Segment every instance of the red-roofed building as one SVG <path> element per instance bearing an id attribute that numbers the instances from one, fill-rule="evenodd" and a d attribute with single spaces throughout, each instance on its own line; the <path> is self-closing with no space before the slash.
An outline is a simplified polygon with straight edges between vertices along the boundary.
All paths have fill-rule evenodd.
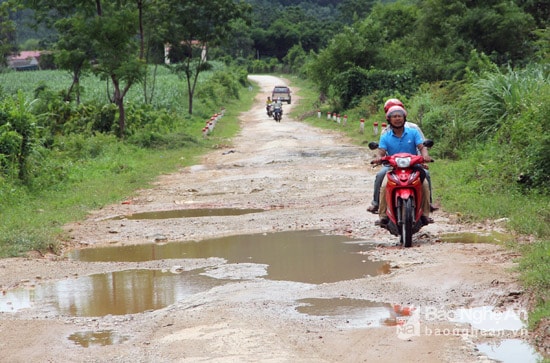
<path id="1" fill-rule="evenodd" d="M 39 63 L 40 57 L 42 53 L 39 51 L 21 51 L 16 55 L 8 56 L 8 66 L 13 69 L 17 71 L 34 70 L 40 70 Z"/>

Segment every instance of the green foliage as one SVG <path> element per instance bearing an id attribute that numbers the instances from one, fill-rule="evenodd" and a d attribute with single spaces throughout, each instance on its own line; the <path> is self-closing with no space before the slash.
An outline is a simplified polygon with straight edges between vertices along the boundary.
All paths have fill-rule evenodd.
<path id="1" fill-rule="evenodd" d="M 226 138 L 234 135 L 238 128 L 236 117 L 242 109 L 250 107 L 255 95 L 241 85 L 245 78 L 243 71 L 234 69 L 223 72 L 221 66 L 216 66 L 217 71 L 207 72 L 198 81 L 209 83 L 210 73 L 217 73 L 216 80 L 237 92 L 230 98 L 224 98 L 221 102 L 228 109 L 212 134 L 206 139 L 201 136 L 204 118 L 218 112 L 221 105 L 197 98 L 197 116 L 191 117 L 177 108 L 181 94 L 163 91 L 172 89 L 178 78 L 166 72 L 161 72 L 162 81 L 160 89 L 162 96 L 153 105 L 132 101 L 128 103 L 127 137 L 124 142 L 117 138 L 114 130 L 97 125 L 116 125 L 116 106 L 96 99 L 96 87 L 101 89 L 104 84 L 86 78 L 87 91 L 84 95 L 93 97 L 79 105 L 70 104 L 62 118 L 55 115 L 61 108 L 63 94 L 55 87 L 63 88 L 64 82 L 57 78 L 62 72 L 36 72 L 32 74 L 15 74 L 28 82 L 20 83 L 26 87 L 24 92 L 30 99 L 34 95 L 39 97 L 31 102 L 23 102 L 23 109 L 18 99 L 7 98 L 0 102 L 0 162 L 3 168 L 0 177 L 0 256 L 15 256 L 34 249 L 42 251 L 57 251 L 61 225 L 84 217 L 88 211 L 125 198 L 135 189 L 144 187 L 159 174 L 174 170 L 182 165 L 189 165 L 197 155 L 217 144 L 226 143 Z M 23 121 L 32 120 L 38 112 L 31 152 L 26 159 L 25 165 L 28 175 L 24 185 L 18 179 L 18 156 L 23 137 L 13 125 L 14 117 L 24 115 Z M 28 80 L 46 77 L 40 91 L 35 93 L 36 83 Z M 131 100 L 139 99 L 138 95 L 130 95 Z"/>
<path id="2" fill-rule="evenodd" d="M 476 139 L 487 143 L 482 149 L 486 152 L 496 150 L 493 154 L 500 160 L 500 172 L 495 172 L 494 176 L 504 181 L 503 187 L 515 186 L 518 175 L 523 174 L 526 178 L 521 186 L 526 189 L 533 188 L 544 193 L 549 192 L 547 168 L 550 164 L 550 139 L 546 131 L 550 125 L 547 115 L 550 111 L 550 86 L 548 70 L 541 66 L 532 66 L 521 70 L 509 70 L 505 72 L 488 73 L 474 82 L 467 88 L 463 101 L 465 106 L 462 121 L 470 126 L 464 133 L 465 138 Z"/>
<path id="3" fill-rule="evenodd" d="M 6 65 L 6 56 L 8 55 L 17 49 L 15 42 L 16 38 L 15 33 L 16 29 L 16 25 L 10 16 L 10 13 L 13 11 L 11 2 L 4 1 L 0 3 L 0 69 Z"/>
<path id="4" fill-rule="evenodd" d="M 538 29 L 533 32 L 535 37 L 534 45 L 536 49 L 535 54 L 539 62 L 545 64 L 550 64 L 550 26 L 542 29 Z"/>
<path id="5" fill-rule="evenodd" d="M 243 80 L 241 75 L 225 71 L 215 71 L 212 75 L 206 82 L 203 82 L 197 90 L 197 96 L 205 100 L 213 105 L 222 103 L 225 100 L 231 100 L 239 97 L 239 90 L 242 85 Z"/>
<path id="6" fill-rule="evenodd" d="M 494 137 L 494 141 L 500 145 L 506 145 L 514 150 L 521 150 L 521 153 L 509 153 L 505 154 L 504 164 L 514 164 L 519 171 L 516 175 L 523 174 L 528 178 L 523 185 L 527 188 L 533 187 L 545 193 L 550 193 L 550 187 L 548 171 L 550 167 L 550 135 L 547 131 L 550 126 L 550 120 L 548 116 L 550 109 L 550 83 L 546 81 L 538 84 L 540 86 L 520 95 L 522 105 L 514 105 L 517 109 L 513 117 L 507 117 Z"/>
<path id="7" fill-rule="evenodd" d="M 179 74 L 186 80 L 188 99 L 188 113 L 193 115 L 193 98 L 197 84 L 199 74 L 205 70 L 204 66 L 208 65 L 207 60 L 208 47 L 219 45 L 225 41 L 233 29 L 234 22 L 241 19 L 247 21 L 251 9 L 247 3 L 230 0 L 214 0 L 207 2 L 184 2 L 171 0 L 165 3 L 167 10 L 159 20 L 165 27 L 162 36 L 163 42 L 171 44 L 170 57 L 172 58 L 173 53 L 180 50 L 176 65 L 172 67 L 173 71 Z"/>
<path id="8" fill-rule="evenodd" d="M 22 43 L 20 47 L 21 47 L 22 50 L 31 50 L 29 51 L 35 50 L 40 48 L 39 43 L 40 42 L 39 39 L 33 38 L 32 39 L 28 39 Z"/>
<path id="9" fill-rule="evenodd" d="M 529 326 L 532 330 L 542 318 L 550 316 L 550 240 L 542 240 L 535 243 L 524 246 L 522 252 L 524 257 L 520 260 L 519 269 L 522 273 L 521 278 L 524 284 L 531 289 L 538 292 L 539 305 L 533 313 L 529 314 Z"/>
<path id="10" fill-rule="evenodd" d="M 311 56 L 307 64 L 307 74 L 318 86 L 321 92 L 328 93 L 336 79 L 353 79 L 348 85 L 335 86 L 331 91 L 344 107 L 357 102 L 351 98 L 362 98 L 355 92 L 359 82 L 354 68 L 405 73 L 414 84 L 452 80 L 461 81 L 471 76 L 471 72 L 480 72 L 509 64 L 524 65 L 529 62 L 534 48 L 531 32 L 535 30 L 533 18 L 514 2 L 496 0 L 489 3 L 477 2 L 431 0 L 415 2 L 398 1 L 385 4 L 377 3 L 367 17 L 340 31 L 324 49 L 319 50 L 318 55 Z M 388 88 L 377 89 L 384 92 Z"/>
<path id="11" fill-rule="evenodd" d="M 304 65 L 307 59 L 307 55 L 301 44 L 296 44 L 289 49 L 288 53 L 284 56 L 283 61 L 290 69 L 294 70 L 295 73 L 299 73 L 301 69 Z"/>
<path id="12" fill-rule="evenodd" d="M 254 60 L 250 62 L 249 63 L 247 68 L 249 72 L 255 74 L 268 73 L 273 71 L 270 66 L 269 63 L 263 60 Z"/>
<path id="13" fill-rule="evenodd" d="M 2 168 L 4 171 L 10 173 L 10 171 L 17 170 L 17 176 L 21 182 L 26 183 L 31 175 L 28 164 L 28 159 L 33 152 L 37 141 L 35 137 L 37 133 L 36 123 L 34 115 L 30 111 L 30 107 L 28 102 L 26 102 L 22 92 L 18 92 L 17 99 L 7 99 L 4 103 L 0 104 L 0 139 L 3 145 L 3 152 L 1 158 L 3 163 Z"/>
<path id="14" fill-rule="evenodd" d="M 437 83 L 425 84 L 420 87 L 417 93 L 408 100 L 403 100 L 409 113 L 408 120 L 417 124 L 422 128 L 423 132 L 426 137 L 435 141 L 437 145 L 431 152 L 435 157 L 455 159 L 459 157 L 461 151 L 470 140 L 471 126 L 461 118 L 462 113 L 462 108 L 456 106 L 456 100 L 463 92 L 463 86 L 455 83 L 451 84 L 443 82 Z"/>
<path id="15" fill-rule="evenodd" d="M 68 134 L 70 135 L 56 137 L 52 150 L 58 153 L 56 158 L 63 160 L 69 160 L 72 162 L 85 161 L 95 159 L 105 155 L 114 150 L 112 148 L 116 143 L 116 139 L 114 135 L 97 134 L 92 137 L 85 134 Z"/>
<path id="16" fill-rule="evenodd" d="M 330 86 L 334 84 L 334 78 L 353 67 L 357 67 L 365 69 L 369 69 L 371 64 L 376 55 L 376 45 L 368 42 L 364 35 L 356 31 L 352 28 L 345 28 L 340 34 L 336 35 L 330 44 L 316 56 L 314 61 L 309 64 L 308 69 L 308 75 L 318 86 L 321 92 L 327 93 Z"/>
<path id="17" fill-rule="evenodd" d="M 58 253 L 59 244 L 45 228 L 33 228 L 29 229 L 22 229 L 3 231 L 3 235 L 0 239 L 0 250 L 2 250 L 2 255 L 8 257 L 14 257 L 19 256 L 29 251 L 37 251 Z M 5 244 L 5 241 L 9 241 L 9 244 Z"/>
<path id="18" fill-rule="evenodd" d="M 339 74 L 335 78 L 332 87 L 340 98 L 342 107 L 346 109 L 357 105 L 361 97 L 377 92 L 386 93 L 390 94 L 399 91 L 405 94 L 411 94 L 416 87 L 415 81 L 410 72 L 391 71 L 379 70 L 375 69 L 367 70 L 357 67 L 353 67 Z"/>
<path id="19" fill-rule="evenodd" d="M 317 52 L 328 44 L 331 37 L 342 29 L 343 25 L 351 20 L 350 18 L 342 19 L 338 9 L 325 3 L 319 4 L 313 2 L 299 1 L 292 4 L 285 2 L 286 7 L 275 1 L 252 0 L 247 2 L 251 3 L 253 7 L 252 27 L 249 33 L 253 48 L 247 56 L 263 60 L 271 58 L 275 58 L 279 61 L 283 60 L 298 43 L 307 54 L 311 51 Z M 292 69 L 292 73 L 299 70 Z M 367 7 L 361 10 L 367 11 Z M 284 63 L 289 66 L 288 62 Z"/>

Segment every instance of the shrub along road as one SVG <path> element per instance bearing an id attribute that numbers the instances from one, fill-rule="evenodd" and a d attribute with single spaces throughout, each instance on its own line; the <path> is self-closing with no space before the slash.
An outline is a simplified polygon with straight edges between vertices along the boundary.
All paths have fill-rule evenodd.
<path id="1" fill-rule="evenodd" d="M 378 217 L 365 211 L 371 197 L 375 171 L 368 164 L 374 155 L 368 149 L 354 146 L 338 133 L 313 128 L 289 118 L 288 113 L 299 98 L 294 89 L 292 105 L 284 105 L 285 114 L 280 124 L 266 116 L 264 101 L 274 85 L 285 81 L 271 76 L 252 76 L 261 88 L 255 107 L 241 115 L 242 132 L 230 143 L 204 156 L 200 164 L 160 177 L 151 189 L 141 190 L 124 202 L 91 212 L 88 219 L 65 227 L 74 244 L 66 246 L 68 252 L 102 246 L 123 246 L 155 243 L 160 246 L 173 241 L 195 241 L 244 234 L 313 230 L 363 241 L 359 252 L 367 265 L 369 260 L 388 260 L 384 273 L 325 283 L 309 283 L 269 279 L 269 267 L 253 263 L 233 263 L 221 258 L 166 258 L 137 262 L 85 262 L 58 256 L 37 256 L 0 260 L 0 336 L 1 361 L 14 362 L 42 361 L 55 362 L 187 362 L 206 361 L 229 362 L 356 362 L 360 361 L 455 362 L 489 361 L 476 348 L 476 344 L 497 341 L 502 338 L 464 332 L 471 326 L 453 320 L 456 309 L 490 307 L 523 310 L 524 299 L 513 271 L 515 256 L 509 250 L 492 244 L 442 243 L 439 237 L 445 232 L 478 230 L 478 226 L 457 225 L 451 216 L 439 211 L 433 215 L 435 222 L 413 238 L 413 248 L 405 249 L 395 246 L 396 238 L 372 224 Z M 108 287 L 115 283 L 115 271 L 160 270 L 190 279 L 190 275 L 206 275 L 217 280 L 213 287 L 177 298 L 167 306 L 129 314 L 108 313 L 95 316 L 78 316 L 75 312 L 85 295 L 62 294 L 59 287 L 91 274 L 105 274 Z M 201 217 L 146 219 L 113 218 L 137 213 L 189 209 L 216 209 L 221 208 L 262 209 L 261 213 Z M 381 307 L 383 313 L 366 322 L 357 315 L 357 308 L 349 307 L 337 313 L 317 314 L 299 313 L 300 299 L 321 299 L 334 305 L 359 304 L 367 316 L 371 305 Z M 25 295 L 25 291 L 41 291 L 38 287 L 56 282 L 60 301 L 55 304 L 35 294 Z M 79 345 L 69 338 L 76 336 L 98 337 L 102 334 L 117 337 L 104 344 Z M 286 269 L 315 264 L 315 254 L 307 254 Z M 14 291 L 23 291 L 21 296 L 31 296 L 27 305 L 12 298 Z M 345 265 L 327 266 L 327 276 L 350 267 Z M 96 304 L 105 310 L 116 299 L 114 295 Z M 516 338 L 514 331 L 500 329 L 506 338 Z M 157 298 L 148 291 L 138 296 L 146 300 Z"/>

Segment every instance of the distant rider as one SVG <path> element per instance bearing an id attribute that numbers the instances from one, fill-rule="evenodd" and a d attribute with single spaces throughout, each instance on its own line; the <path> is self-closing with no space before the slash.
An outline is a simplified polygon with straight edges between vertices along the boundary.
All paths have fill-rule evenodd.
<path id="1" fill-rule="evenodd" d="M 282 106 L 282 102 L 280 97 L 278 97 L 276 101 L 272 104 L 274 114 L 275 113 L 279 111 L 282 118 L 283 111 Z"/>
<path id="2" fill-rule="evenodd" d="M 266 111 L 269 116 L 273 115 L 272 114 L 272 107 L 273 101 L 272 101 L 270 96 L 268 96 L 266 102 Z"/>

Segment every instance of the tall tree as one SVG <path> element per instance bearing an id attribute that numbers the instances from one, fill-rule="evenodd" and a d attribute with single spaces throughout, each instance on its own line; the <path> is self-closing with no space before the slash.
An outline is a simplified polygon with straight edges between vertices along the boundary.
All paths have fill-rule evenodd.
<path id="1" fill-rule="evenodd" d="M 70 71 L 73 80 L 65 96 L 65 100 L 68 101 L 72 99 L 73 91 L 76 95 L 76 102 L 80 104 L 80 78 L 85 71 L 90 69 L 90 61 L 93 56 L 93 50 L 89 41 L 88 26 L 86 20 L 80 17 L 71 17 L 60 19 L 55 25 L 59 33 L 59 38 L 55 46 L 56 51 L 55 56 L 56 63 L 59 68 Z"/>
<path id="2" fill-rule="evenodd" d="M 110 96 L 110 100 L 118 107 L 118 133 L 120 137 L 124 137 L 126 119 L 125 115 L 124 98 L 132 86 L 142 81 L 146 69 L 145 64 L 139 57 L 139 40 L 136 36 L 138 32 L 138 14 L 134 2 L 119 2 L 102 6 L 100 0 L 96 0 L 97 8 L 97 16 L 93 18 L 89 27 L 94 35 L 92 43 L 96 56 L 97 64 L 91 69 L 104 80 L 110 80 L 113 87 L 113 92 Z"/>
<path id="3" fill-rule="evenodd" d="M 15 24 L 10 17 L 11 10 L 12 10 L 10 2 L 6 1 L 0 1 L 0 66 L 5 66 L 7 63 L 7 57 L 10 53 L 14 52 L 17 48 L 15 42 Z"/>
<path id="4" fill-rule="evenodd" d="M 171 60 L 178 62 L 173 67 L 174 71 L 183 75 L 186 81 L 188 92 L 188 113 L 193 114 L 193 98 L 199 74 L 208 67 L 207 59 L 209 47 L 218 46 L 227 39 L 232 29 L 232 22 L 242 18 L 248 20 L 248 15 L 251 10 L 250 6 L 242 2 L 237 2 L 233 0 L 166 0 L 167 10 L 164 14 L 167 27 L 164 36 L 165 41 L 171 46 L 170 55 Z"/>
<path id="5" fill-rule="evenodd" d="M 140 58 L 140 31 L 139 12 L 141 0 L 122 0 L 114 2 L 98 0 L 92 2 L 84 0 L 19 0 L 22 5 L 35 10 L 37 21 L 58 29 L 60 36 L 55 46 L 59 53 L 58 58 L 59 66 L 73 73 L 73 85 L 78 85 L 78 79 L 82 71 L 92 64 L 91 70 L 101 78 L 109 82 L 113 90 L 108 93 L 109 100 L 118 107 L 118 128 L 117 132 L 120 137 L 124 136 L 126 125 L 124 98 L 131 87 L 142 81 L 145 68 L 145 64 Z"/>

